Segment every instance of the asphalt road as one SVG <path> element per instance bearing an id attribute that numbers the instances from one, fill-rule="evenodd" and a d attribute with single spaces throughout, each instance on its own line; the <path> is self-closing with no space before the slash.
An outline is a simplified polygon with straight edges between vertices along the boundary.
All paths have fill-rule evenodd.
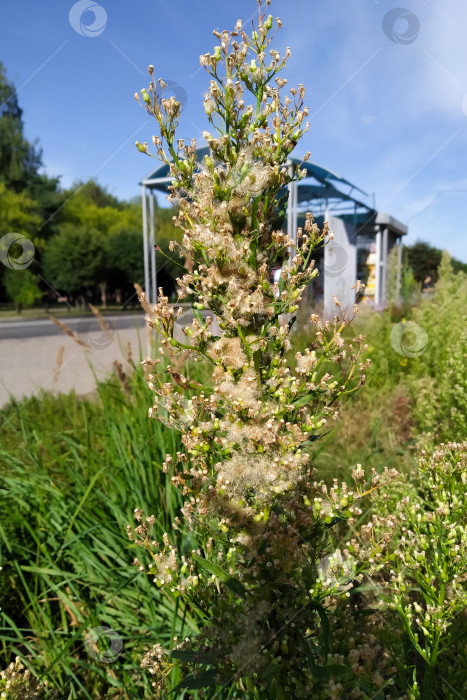
<path id="1" fill-rule="evenodd" d="M 132 371 L 132 365 L 128 363 L 129 355 L 135 363 L 156 350 L 154 346 L 155 333 L 148 328 L 142 313 L 132 315 L 118 314 L 106 316 L 105 320 L 109 327 L 109 331 L 102 330 L 94 316 L 63 317 L 59 319 L 80 337 L 81 345 L 63 331 L 49 319 L 0 321 L 0 407 L 6 405 L 12 397 L 20 399 L 45 391 L 66 393 L 73 390 L 79 394 L 87 394 L 94 391 L 96 378 L 104 380 L 109 374 L 115 371 L 114 362 L 122 363 L 125 371 Z M 187 342 L 181 329 L 192 322 L 192 311 L 188 309 L 176 324 L 174 335 Z M 221 334 L 213 322 L 211 329 L 215 334 Z"/>
<path id="2" fill-rule="evenodd" d="M 4 321 L 0 321 L 0 340 L 15 339 L 25 339 L 59 335 L 63 336 L 64 332 L 54 323 L 48 319 L 42 319 L 38 320 L 26 320 Z M 81 336 L 82 335 L 86 336 L 90 333 L 97 333 L 102 332 L 96 318 L 88 315 L 82 317 L 70 316 L 69 318 L 61 316 L 59 320 Z M 144 314 L 122 315 L 110 315 L 104 317 L 111 330 L 115 331 L 127 329 L 142 329 L 145 325 Z"/>

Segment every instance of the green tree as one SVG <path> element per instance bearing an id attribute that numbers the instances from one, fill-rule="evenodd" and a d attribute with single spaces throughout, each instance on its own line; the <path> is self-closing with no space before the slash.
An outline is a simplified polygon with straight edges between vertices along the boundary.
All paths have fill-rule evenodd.
<path id="1" fill-rule="evenodd" d="M 6 269 L 4 277 L 4 283 L 8 295 L 14 303 L 18 313 L 20 313 L 24 307 L 30 307 L 43 296 L 39 286 L 39 280 L 37 276 L 32 273 L 29 269 L 21 270 Z"/>
<path id="2" fill-rule="evenodd" d="M 35 210 L 40 220 L 40 224 L 37 228 L 37 234 L 42 240 L 46 241 L 58 231 L 58 226 L 61 220 L 59 214 L 64 201 L 64 192 L 59 190 L 59 178 L 50 178 L 44 174 L 37 174 L 28 181 L 28 185 L 24 191 L 27 195 L 35 204 Z"/>
<path id="3" fill-rule="evenodd" d="M 121 202 L 104 187 L 95 180 L 91 179 L 86 182 L 77 181 L 68 192 L 67 194 L 71 195 L 79 190 L 81 197 L 93 202 L 98 208 L 109 207 L 116 209 L 120 209 L 123 207 L 123 203 Z"/>
<path id="4" fill-rule="evenodd" d="M 0 62 L 0 236 L 6 233 L 17 232 L 27 236 L 33 241 L 36 250 L 34 263 L 31 272 L 37 273 L 40 269 L 40 255 L 45 242 L 54 232 L 54 217 L 62 202 L 63 196 L 58 189 L 59 180 L 39 173 L 41 166 L 41 151 L 24 137 L 22 115 L 14 85 L 7 79 L 3 65 Z M 3 286 L 3 265 L 0 271 L 0 290 Z"/>
<path id="5" fill-rule="evenodd" d="M 406 248 L 408 256 L 408 265 L 412 268 L 415 279 L 418 283 L 423 283 L 427 277 L 430 277 L 432 285 L 436 283 L 439 275 L 438 270 L 442 258 L 443 250 L 432 246 L 425 242 L 421 241 L 417 241 L 416 243 Z M 456 272 L 460 271 L 467 272 L 467 264 L 453 258 L 451 260 L 452 269 Z"/>
<path id="6" fill-rule="evenodd" d="M 82 226 L 74 226 L 70 224 L 63 224 L 58 235 L 54 236 L 48 243 L 43 258 L 43 267 L 45 276 L 49 284 L 59 290 L 63 290 L 71 294 L 83 297 L 86 292 L 97 288 L 99 284 L 104 283 L 106 276 L 105 272 L 107 248 L 105 237 L 100 231 Z"/>
<path id="7" fill-rule="evenodd" d="M 0 236 L 10 232 L 16 232 L 24 234 L 33 239 L 36 247 L 40 247 L 40 239 L 36 233 L 41 220 L 36 209 L 36 202 L 31 199 L 26 193 L 18 193 L 6 187 L 5 183 L 0 182 Z"/>
<path id="8" fill-rule="evenodd" d="M 8 186 L 18 192 L 22 191 L 28 183 L 38 172 L 41 165 L 41 151 L 27 141 L 24 136 L 23 131 L 22 111 L 19 105 L 14 85 L 8 81 L 3 64 L 0 63 L 0 180 Z"/>
<path id="9" fill-rule="evenodd" d="M 142 234 L 140 230 L 122 229 L 111 234 L 108 240 L 108 255 L 106 263 L 108 274 L 107 281 L 113 289 L 120 290 L 123 294 L 123 302 L 129 297 L 134 297 L 134 283 L 136 282 L 142 285 L 144 281 L 144 264 Z M 181 259 L 175 251 L 170 251 L 167 239 L 161 239 L 158 245 L 160 249 L 156 254 L 157 272 L 157 286 L 163 288 L 166 295 L 171 296 L 175 293 L 176 285 L 176 279 L 181 273 Z"/>
<path id="10" fill-rule="evenodd" d="M 40 218 L 37 212 L 36 203 L 28 197 L 26 193 L 18 193 L 11 189 L 8 190 L 4 182 L 0 182 L 0 247 L 3 248 L 4 236 L 10 233 L 17 233 L 27 237 L 34 243 L 34 261 L 32 270 L 37 273 L 39 266 L 37 261 L 37 257 L 44 244 L 43 240 L 37 234 L 38 227 L 40 223 Z M 0 296 L 5 297 L 5 275 L 9 269 L 0 263 Z M 10 253 L 14 259 L 21 254 L 21 247 L 17 246 L 10 250 Z"/>
<path id="11" fill-rule="evenodd" d="M 141 230 L 141 207 L 134 204 L 130 205 L 125 202 L 120 202 L 97 183 L 92 180 L 87 183 L 77 182 L 70 189 L 63 191 L 64 205 L 57 217 L 57 221 L 60 226 L 64 223 L 68 223 L 97 229 L 106 234 L 126 228 Z"/>

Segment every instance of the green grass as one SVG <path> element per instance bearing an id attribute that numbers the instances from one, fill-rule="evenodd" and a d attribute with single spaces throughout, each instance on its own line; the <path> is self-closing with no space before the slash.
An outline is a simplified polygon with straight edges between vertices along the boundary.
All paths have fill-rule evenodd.
<path id="1" fill-rule="evenodd" d="M 6 664 L 17 654 L 62 697 L 148 697 L 151 677 L 138 666 L 144 649 L 157 642 L 169 645 L 172 634 L 196 625 L 172 599 L 163 598 L 152 582 L 131 563 L 138 553 L 125 532 L 126 524 L 134 524 L 133 509 L 140 506 L 146 514 L 156 513 L 155 537 L 169 530 L 178 504 L 175 493 L 160 466 L 166 453 L 178 450 L 177 437 L 146 417 L 151 396 L 140 368 L 131 376 L 129 391 L 125 392 L 116 379 L 99 385 L 97 400 L 83 400 L 73 394 L 65 396 L 44 395 L 22 404 L 13 403 L 1 413 L 2 432 L 1 465 L 0 545 L 2 570 L 0 574 L 0 651 Z M 86 651 L 85 635 L 96 626 L 112 627 L 123 640 L 123 650 L 116 662 L 104 665 Z"/>
<path id="2" fill-rule="evenodd" d="M 144 698 L 152 696 L 151 677 L 138 666 L 145 649 L 158 642 L 167 647 L 175 632 L 179 637 L 198 627 L 196 622 L 173 596 L 163 597 L 152 581 L 131 564 L 138 551 L 128 538 L 124 528 L 133 522 L 134 507 L 156 516 L 155 539 L 170 529 L 179 504 L 177 493 L 160 467 L 166 454 L 178 451 L 178 435 L 146 416 L 152 398 L 139 364 L 129 373 L 127 390 L 115 377 L 99 385 L 95 398 L 44 394 L 21 403 L 13 402 L 0 412 L 1 445 L 0 454 L 0 663 L 5 666 L 18 654 L 37 676 L 48 682 L 48 697 L 81 698 Z M 367 373 L 367 385 L 343 403 L 340 420 L 329 434 L 315 443 L 312 458 L 317 478 L 348 480 L 356 462 L 368 470 L 396 467 L 403 475 L 401 493 L 394 491 L 395 501 L 415 487 L 417 443 L 422 439 L 458 438 L 463 428 L 462 413 L 452 415 L 453 400 L 461 409 L 465 394 L 465 318 L 466 280 L 447 271 L 441 277 L 435 297 L 404 313 L 425 329 L 430 343 L 422 356 L 406 359 L 391 348 L 390 331 L 400 319 L 393 313 L 362 315 L 348 333 L 366 333 L 373 365 Z M 111 627 L 123 640 L 122 652 L 112 664 L 101 663 L 85 646 L 86 633 L 98 626 Z M 306 344 L 306 334 L 297 332 L 295 351 Z M 195 378 L 203 378 L 205 368 L 196 365 Z"/>

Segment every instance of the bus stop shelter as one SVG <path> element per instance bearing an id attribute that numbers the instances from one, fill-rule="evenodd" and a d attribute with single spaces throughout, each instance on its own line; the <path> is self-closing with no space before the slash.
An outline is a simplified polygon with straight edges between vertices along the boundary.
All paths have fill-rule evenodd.
<path id="1" fill-rule="evenodd" d="M 345 309 L 354 303 L 355 296 L 351 287 L 358 277 L 366 286 L 364 297 L 378 309 L 384 307 L 387 299 L 388 261 L 392 248 L 397 245 L 397 283 L 400 288 L 402 238 L 407 232 L 407 227 L 388 214 L 376 210 L 373 198 L 344 178 L 325 167 L 309 161 L 302 164 L 299 159 L 291 158 L 287 163 L 291 171 L 299 167 L 306 170 L 306 177 L 299 181 L 290 183 L 287 216 L 287 233 L 296 242 L 297 230 L 304 220 L 305 212 L 311 211 L 319 226 L 327 221 L 335 237 L 326 245 L 318 263 L 324 301 L 324 314 L 331 317 L 334 313 L 333 296 L 337 296 Z M 167 195 L 172 181 L 168 165 L 163 164 L 142 180 L 142 211 L 145 290 L 149 303 L 155 303 L 157 298 L 157 280 L 155 226 L 155 196 L 159 192 Z M 209 147 L 197 149 L 197 159 L 200 163 L 209 152 Z"/>

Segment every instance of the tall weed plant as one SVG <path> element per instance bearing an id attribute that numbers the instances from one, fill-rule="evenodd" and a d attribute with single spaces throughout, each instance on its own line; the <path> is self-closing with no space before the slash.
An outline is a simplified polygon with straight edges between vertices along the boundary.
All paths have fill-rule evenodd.
<path id="1" fill-rule="evenodd" d="M 154 401 L 148 415 L 181 432 L 182 450 L 167 454 L 163 467 L 185 500 L 174 527 L 185 535 L 181 548 L 171 533 L 153 534 L 157 516 L 135 508 L 136 527 L 128 534 L 140 552 L 134 563 L 199 619 L 200 632 L 155 645 L 141 662 L 152 676 L 155 696 L 166 697 L 196 691 L 203 697 L 281 698 L 400 697 L 430 699 L 439 689 L 450 698 L 448 671 L 442 685 L 435 681 L 442 649 L 453 648 L 448 630 L 457 611 L 465 605 L 465 580 L 459 578 L 465 555 L 464 488 L 465 444 L 442 445 L 427 468 L 421 467 L 420 485 L 395 508 L 397 470 L 372 468 L 369 483 L 360 463 L 352 471 L 352 485 L 332 479 L 331 485 L 316 480 L 312 464 L 315 444 L 338 419 L 338 402 L 363 384 L 368 364 L 363 336 L 349 336 L 349 326 L 358 308 L 345 312 L 337 298 L 334 321 L 321 321 L 315 313 L 309 318 L 313 329 L 308 347 L 295 351 L 291 329 L 307 286 L 316 274 L 312 253 L 332 237 L 325 225 L 321 232 L 308 212 L 296 242 L 282 231 L 289 183 L 306 175 L 304 169 L 291 167 L 288 158 L 308 128 L 304 86 L 289 89 L 282 73 L 291 52 L 288 47 L 282 55 L 270 44 L 283 23 L 267 13 L 259 0 L 259 18 L 250 36 L 239 19 L 233 31 L 214 31 L 219 45 L 199 58 L 211 81 L 203 104 L 212 129 L 202 134 L 210 152 L 198 163 L 197 142 L 176 138 L 181 106 L 174 97 L 164 98 L 165 82 L 149 66 L 150 86 L 135 97 L 156 120 L 159 132 L 152 140 L 158 158 L 169 166 L 172 182 L 170 201 L 180 206 L 175 222 L 184 232 L 179 251 L 193 264 L 179 280 L 179 299 L 192 298 L 194 322 L 184 329 L 186 341 L 174 337 L 175 321 L 180 313 L 162 293 L 146 320 L 161 337 L 161 351 L 170 364 L 183 351 L 210 369 L 211 381 L 202 384 L 168 366 L 161 374 L 160 360 L 146 359 Z M 405 360 L 409 354 L 403 323 L 389 339 Z M 407 363 L 394 358 L 386 365 L 390 377 L 402 372 Z M 419 615 L 413 622 L 410 601 L 420 591 Z M 281 264 L 280 282 L 272 282 L 272 271 Z M 136 143 L 140 151 L 152 156 L 147 143 Z M 418 357 L 420 334 L 415 328 Z M 212 331 L 214 318 L 221 333 Z"/>

